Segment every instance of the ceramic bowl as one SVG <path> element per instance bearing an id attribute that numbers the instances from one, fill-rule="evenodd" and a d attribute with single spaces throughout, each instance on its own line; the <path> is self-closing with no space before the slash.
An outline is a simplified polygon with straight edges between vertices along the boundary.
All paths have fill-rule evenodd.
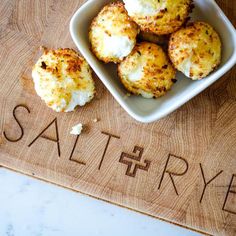
<path id="1" fill-rule="evenodd" d="M 153 122 L 166 116 L 177 109 L 211 85 L 219 79 L 236 64 L 236 31 L 231 23 L 214 0 L 195 0 L 195 8 L 191 16 L 192 20 L 199 20 L 204 21 L 213 26 L 220 35 L 223 46 L 223 53 L 222 62 L 218 69 L 201 81 L 193 81 L 187 78 L 181 73 L 177 73 L 178 82 L 173 86 L 172 90 L 162 97 L 158 99 L 146 99 L 140 96 L 133 96 L 127 97 L 127 93 L 120 81 L 117 75 L 117 66 L 113 64 L 105 64 L 97 59 L 90 49 L 90 45 L 88 37 L 88 32 L 92 19 L 98 14 L 102 7 L 112 1 L 106 0 L 89 0 L 84 5 L 79 8 L 72 18 L 70 24 L 70 32 L 73 40 L 81 53 L 85 58 L 93 69 L 94 71 L 121 106 L 128 112 L 128 114 L 138 121 L 146 123 Z"/>

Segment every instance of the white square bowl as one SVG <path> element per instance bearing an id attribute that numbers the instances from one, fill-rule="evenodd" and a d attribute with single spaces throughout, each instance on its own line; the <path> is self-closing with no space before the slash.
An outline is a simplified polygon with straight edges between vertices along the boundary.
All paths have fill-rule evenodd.
<path id="1" fill-rule="evenodd" d="M 117 74 L 117 66 L 113 64 L 105 64 L 98 60 L 90 50 L 90 44 L 88 38 L 88 31 L 92 20 L 99 12 L 103 6 L 112 1 L 108 0 L 89 0 L 77 11 L 71 19 L 70 28 L 71 35 L 76 45 L 81 53 L 107 88 L 119 103 L 132 117 L 138 121 L 146 123 L 155 121 L 162 118 L 174 111 L 194 97 L 215 82 L 234 66 L 236 62 L 236 32 L 233 26 L 219 7 L 214 0 L 195 0 L 195 8 L 192 14 L 192 20 L 201 20 L 207 22 L 213 26 L 220 35 L 223 45 L 223 54 L 221 66 L 206 78 L 200 81 L 192 81 L 184 76 L 181 72 L 177 74 L 178 81 L 167 95 L 158 99 L 146 99 L 139 96 L 126 97 L 127 92 L 120 81 Z"/>

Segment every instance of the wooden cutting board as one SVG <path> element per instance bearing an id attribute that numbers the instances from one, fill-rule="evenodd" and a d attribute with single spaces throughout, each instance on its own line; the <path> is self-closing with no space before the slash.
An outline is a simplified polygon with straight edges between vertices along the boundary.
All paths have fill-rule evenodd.
<path id="1" fill-rule="evenodd" d="M 1 0 L 0 9 L 0 81 L 0 165 L 92 196 L 155 217 L 208 234 L 221 235 L 236 235 L 236 72 L 235 68 L 216 83 L 177 111 L 160 121 L 150 124 L 140 124 L 128 116 L 104 87 L 98 79 L 96 81 L 98 93 L 96 99 L 89 105 L 70 114 L 57 114 L 48 109 L 35 93 L 30 78 L 30 70 L 39 52 L 39 45 L 50 47 L 75 47 L 70 37 L 68 25 L 72 15 L 84 1 L 72 0 L 55 1 L 51 0 Z M 235 0 L 217 0 L 232 22 L 236 25 L 236 11 Z M 78 138 L 69 134 L 71 127 L 80 122 L 87 125 L 82 135 Z M 96 118 L 100 119 L 97 123 L 92 120 Z"/>

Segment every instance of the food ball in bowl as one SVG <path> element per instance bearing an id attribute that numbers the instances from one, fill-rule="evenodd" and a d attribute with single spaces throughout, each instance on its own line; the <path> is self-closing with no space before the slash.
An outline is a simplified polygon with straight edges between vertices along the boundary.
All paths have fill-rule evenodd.
<path id="1" fill-rule="evenodd" d="M 167 91 L 171 89 L 172 85 L 176 82 L 175 75 L 176 77 L 176 71 L 171 64 L 167 56 L 161 47 L 155 44 L 147 42 L 143 42 L 136 45 L 132 53 L 121 62 L 118 67 L 118 74 L 123 84 L 128 91 L 133 94 L 140 95 L 146 98 L 157 98 L 165 95 Z"/>
<path id="2" fill-rule="evenodd" d="M 32 71 L 32 75 L 36 91 L 43 101 L 44 100 L 48 107 L 52 108 L 55 112 L 69 112 L 74 111 L 76 106 L 83 106 L 92 100 L 94 96 L 95 92 L 95 85 L 92 76 L 92 72 L 87 62 L 72 49 L 66 49 L 50 50 L 45 48 L 42 56 L 39 58 Z"/>
<path id="3" fill-rule="evenodd" d="M 91 45 L 92 51 L 98 58 L 106 63 L 112 62 L 117 63 L 121 61 L 125 57 L 130 54 L 136 43 L 136 37 L 139 32 L 139 29 L 136 23 L 133 22 L 128 15 L 123 3 L 119 2 L 114 2 L 105 6 L 98 15 L 93 21 L 90 28 L 89 34 L 89 38 Z"/>
<path id="4" fill-rule="evenodd" d="M 177 69 L 183 73 L 188 77 L 194 80 L 199 80 L 207 76 L 220 64 L 221 60 L 221 41 L 219 36 L 215 30 L 208 24 L 203 22 L 195 22 L 184 28 L 172 34 L 169 44 L 169 50 L 168 48 L 170 58 L 176 69 Z"/>
<path id="5" fill-rule="evenodd" d="M 172 33 L 178 30 L 186 21 L 192 9 L 192 0 L 124 0 L 125 6 L 131 18 L 140 26 L 141 30 L 145 31 L 149 31 L 159 35 L 168 34 Z"/>

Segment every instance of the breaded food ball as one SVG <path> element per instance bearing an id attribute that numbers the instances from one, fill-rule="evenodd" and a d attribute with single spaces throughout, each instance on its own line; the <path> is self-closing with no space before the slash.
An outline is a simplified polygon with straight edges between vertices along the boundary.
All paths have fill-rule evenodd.
<path id="1" fill-rule="evenodd" d="M 176 75 L 176 71 L 171 64 L 167 56 L 161 47 L 155 44 L 147 42 L 143 42 L 136 45 L 132 53 L 121 62 L 118 67 L 118 74 L 123 84 L 128 91 L 132 93 L 137 95 L 141 95 L 146 98 L 157 98 L 166 94 L 166 93 L 172 86 L 176 81 L 175 77 Z"/>
<path id="2" fill-rule="evenodd" d="M 33 80 L 35 85 L 35 89 L 38 95 L 44 100 L 48 107 L 52 108 L 55 112 L 69 112 L 74 111 L 76 106 L 83 106 L 87 103 L 91 101 L 94 96 L 95 92 L 95 85 L 92 76 L 92 72 L 88 64 L 85 59 L 78 55 L 78 53 L 71 49 L 64 49 L 52 50 L 44 49 L 43 55 L 39 59 L 33 68 L 32 73 Z"/>
<path id="3" fill-rule="evenodd" d="M 90 28 L 89 34 L 89 38 L 91 45 L 92 50 L 97 57 L 99 59 L 107 63 L 112 62 L 117 63 L 121 61 L 125 57 L 130 54 L 136 43 L 136 37 L 139 32 L 139 29 L 136 23 L 133 22 L 128 15 L 123 3 L 119 2 L 115 2 L 109 4 L 104 7 L 98 15 L 93 21 Z"/>
<path id="4" fill-rule="evenodd" d="M 168 48 L 170 58 L 176 69 L 177 69 L 183 73 L 188 77 L 194 80 L 199 80 L 207 76 L 220 64 L 221 60 L 221 41 L 219 36 L 215 30 L 208 24 L 203 22 L 195 22 L 184 28 L 172 34 L 169 44 L 169 50 Z"/>
<path id="5" fill-rule="evenodd" d="M 158 35 L 169 34 L 174 32 L 178 30 L 186 21 L 192 9 L 192 0 L 124 0 L 126 10 L 127 10 L 130 17 L 140 26 L 141 30 L 145 31 L 149 31 Z"/>

